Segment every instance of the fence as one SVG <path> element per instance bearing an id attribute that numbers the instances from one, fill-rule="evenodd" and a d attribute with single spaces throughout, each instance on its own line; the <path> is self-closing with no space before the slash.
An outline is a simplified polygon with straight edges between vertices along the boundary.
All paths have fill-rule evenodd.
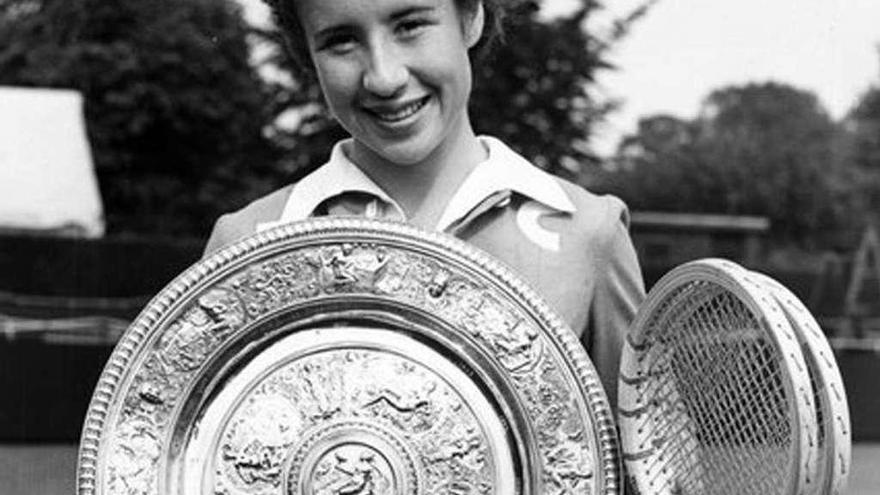
<path id="1" fill-rule="evenodd" d="M 201 256 L 202 240 L 152 239 L 137 238 L 93 240 L 0 236 L 0 392 L 5 397 L 0 403 L 0 441 L 77 440 L 92 389 L 118 337 L 152 296 Z M 880 440 L 880 394 L 875 393 L 875 377 L 880 375 L 880 314 L 845 315 L 846 277 L 853 269 L 845 264 L 836 267 L 838 274 L 832 277 L 818 268 L 814 271 L 787 271 L 768 266 L 749 266 L 777 278 L 810 305 L 834 342 L 850 399 L 855 438 Z M 647 262 L 643 267 L 647 284 L 652 284 L 673 266 Z"/>

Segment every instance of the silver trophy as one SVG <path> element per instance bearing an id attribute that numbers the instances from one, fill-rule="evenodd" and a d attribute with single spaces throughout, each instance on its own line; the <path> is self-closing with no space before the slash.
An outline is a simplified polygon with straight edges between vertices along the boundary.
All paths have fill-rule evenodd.
<path id="1" fill-rule="evenodd" d="M 531 289 L 493 258 L 451 237 L 393 223 L 341 218 L 314 220 L 275 228 L 231 245 L 188 269 L 153 299 L 122 337 L 103 372 L 85 420 L 76 484 L 81 495 L 247 495 L 612 494 L 621 493 L 617 436 L 611 410 L 596 373 L 576 337 Z"/>

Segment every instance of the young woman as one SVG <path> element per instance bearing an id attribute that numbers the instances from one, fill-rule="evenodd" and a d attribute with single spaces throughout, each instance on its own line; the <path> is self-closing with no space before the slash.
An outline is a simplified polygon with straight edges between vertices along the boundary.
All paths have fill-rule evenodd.
<path id="1" fill-rule="evenodd" d="M 621 201 L 611 196 L 597 196 L 540 170 L 495 138 L 475 136 L 466 108 L 472 84 L 471 58 L 497 35 L 503 6 L 494 0 L 268 0 L 295 56 L 317 76 L 330 111 L 352 137 L 336 144 L 327 163 L 303 179 L 218 219 L 205 252 L 210 252 L 238 238 L 275 225 L 322 215 L 355 215 L 398 220 L 458 236 L 509 264 L 537 289 L 580 336 L 614 405 L 618 363 L 625 332 L 644 293 L 638 264 L 627 230 L 627 212 Z"/>

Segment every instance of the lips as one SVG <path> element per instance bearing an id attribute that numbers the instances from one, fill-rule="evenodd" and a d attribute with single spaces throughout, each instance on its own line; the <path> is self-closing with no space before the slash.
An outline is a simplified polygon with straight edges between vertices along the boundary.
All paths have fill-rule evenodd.
<path id="1" fill-rule="evenodd" d="M 393 123 L 402 121 L 415 114 L 425 106 L 430 98 L 430 96 L 426 96 L 410 102 L 402 104 L 365 106 L 364 110 L 379 120 L 388 123 Z"/>

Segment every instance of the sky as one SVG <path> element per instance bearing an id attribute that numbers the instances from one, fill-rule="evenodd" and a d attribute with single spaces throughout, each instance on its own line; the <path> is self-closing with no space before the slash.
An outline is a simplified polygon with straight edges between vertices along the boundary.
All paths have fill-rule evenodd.
<path id="1" fill-rule="evenodd" d="M 611 153 L 620 137 L 634 130 L 640 116 L 668 113 L 684 118 L 692 118 L 697 114 L 701 101 L 713 90 L 727 85 L 771 81 L 789 84 L 815 93 L 834 119 L 841 119 L 870 84 L 880 84 L 880 0 L 659 0 L 610 55 L 619 70 L 603 74 L 599 80 L 601 94 L 621 100 L 622 106 L 597 133 L 596 149 L 601 154 Z M 610 20 L 627 12 L 642 0 L 605 0 L 606 10 L 594 18 L 592 28 L 603 29 Z M 563 13 L 576 6 L 580 0 L 545 0 L 544 11 L 549 16 Z M 241 0 L 255 17 L 259 17 L 259 0 Z"/>
<path id="2" fill-rule="evenodd" d="M 833 118 L 842 119 L 871 84 L 880 84 L 880 0 L 660 0 L 610 55 L 620 70 L 602 75 L 600 82 L 603 94 L 623 99 L 623 108 L 610 117 L 609 125 L 602 129 L 597 147 L 601 154 L 611 152 L 620 136 L 634 130 L 639 117 L 659 113 L 667 113 L 686 118 L 696 117 L 701 101 L 713 90 L 727 85 L 751 82 L 776 81 L 814 92 Z M 615 6 L 605 16 L 619 15 L 639 2 L 632 0 L 605 0 Z M 578 0 L 554 0 L 555 9 L 563 10 Z"/>

